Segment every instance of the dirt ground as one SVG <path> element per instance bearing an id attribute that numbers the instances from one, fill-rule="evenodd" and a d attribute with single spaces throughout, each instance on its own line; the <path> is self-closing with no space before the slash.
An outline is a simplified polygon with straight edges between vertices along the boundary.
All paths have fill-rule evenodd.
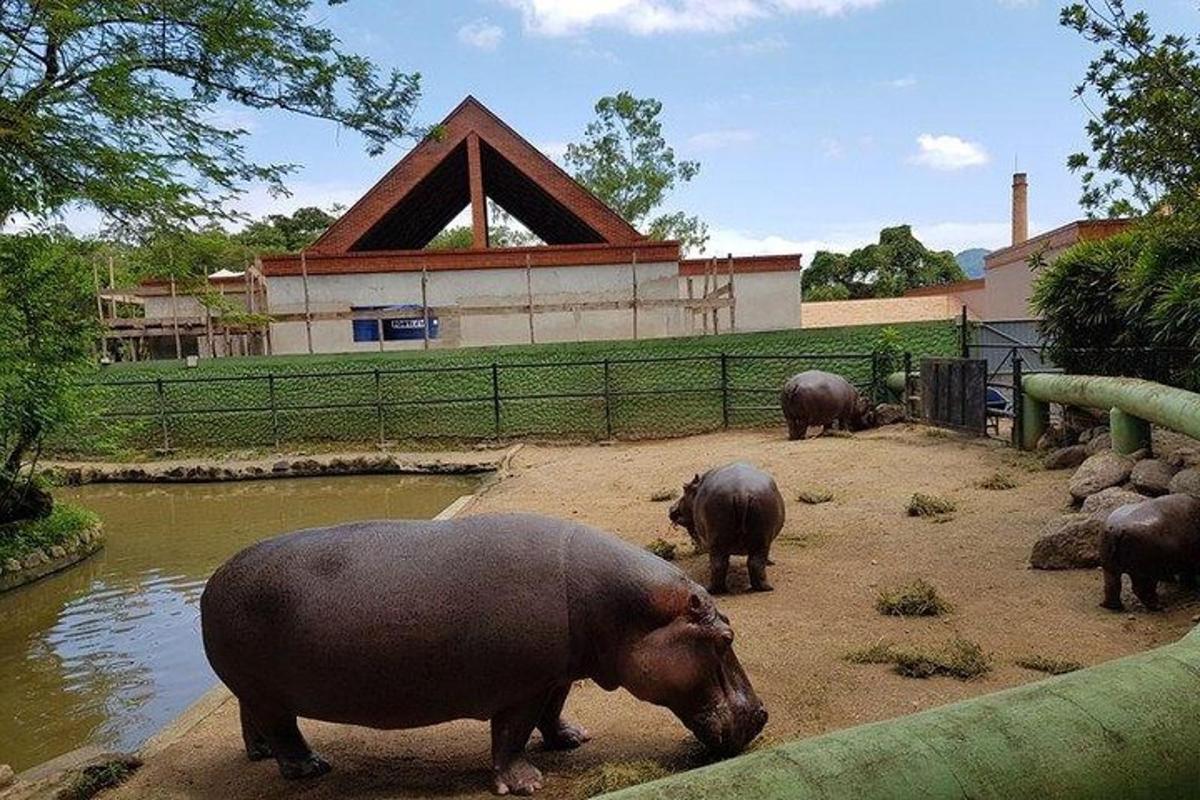
<path id="1" fill-rule="evenodd" d="M 1046 520 L 1066 509 L 1066 473 L 1047 473 L 995 442 L 968 441 L 919 428 L 894 427 L 853 436 L 788 443 L 778 431 L 731 432 L 672 441 L 580 447 L 526 447 L 514 458 L 512 477 L 495 486 L 469 513 L 516 510 L 544 512 L 597 525 L 640 545 L 662 536 L 690 551 L 684 531 L 671 529 L 666 517 L 668 504 L 649 500 L 659 489 L 676 488 L 694 473 L 735 459 L 752 462 L 774 474 L 788 503 L 788 521 L 773 552 L 773 594 L 748 594 L 741 558 L 730 571 L 733 594 L 718 600 L 736 630 L 735 650 L 771 715 L 763 745 L 905 714 L 1045 677 L 1014 665 L 1013 660 L 1033 655 L 1067 659 L 1091 665 L 1177 640 L 1192 627 L 1200 606 L 1195 597 L 1168 595 L 1168 612 L 1112 614 L 1099 608 L 1099 572 L 1036 573 L 1027 567 L 1030 548 Z M 413 731 L 385 732 L 301 722 L 311 742 L 336 768 L 316 783 L 287 783 L 270 763 L 247 764 L 241 751 L 235 702 L 226 702 L 183 738 L 155 757 L 115 796 L 231 800 L 262 797 L 305 798 L 488 797 L 488 730 L 484 723 L 464 722 Z M 534 734 L 531 759 L 546 775 L 542 798 L 580 798 L 584 782 L 601 764 L 649 759 L 675 771 L 702 763 L 698 746 L 670 713 L 586 683 L 571 693 L 566 714 L 590 729 L 595 739 L 574 753 L 543 753 Z M 965 683 L 948 677 L 918 680 L 897 676 L 886 666 L 857 666 L 843 660 L 846 652 L 881 641 L 939 646 L 956 635 L 977 641 L 990 656 L 995 669 L 986 677 Z M 883 617 L 873 608 L 877 590 L 917 578 L 929 580 L 955 607 L 946 618 L 915 620 Z M 953 498 L 959 509 L 948 522 L 907 518 L 906 503 L 915 491 Z M 1020 485 L 1009 491 L 987 491 L 973 485 L 1000 470 L 1006 471 Z M 796 502 L 798 492 L 824 488 L 835 494 L 834 502 L 813 507 Z M 706 558 L 687 556 L 679 564 L 698 582 L 706 580 Z"/>

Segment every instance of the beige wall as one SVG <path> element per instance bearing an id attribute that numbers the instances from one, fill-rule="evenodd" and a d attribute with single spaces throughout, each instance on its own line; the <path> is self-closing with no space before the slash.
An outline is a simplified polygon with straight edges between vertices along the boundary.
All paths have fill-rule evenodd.
<path id="1" fill-rule="evenodd" d="M 909 297 L 819 302 L 804 302 L 801 312 L 802 328 L 819 328 L 877 324 L 885 324 L 952 319 L 961 313 L 962 303 L 953 295 L 935 295 L 923 297 Z"/>
<path id="2" fill-rule="evenodd" d="M 309 294 L 311 311 L 348 311 L 351 307 L 396 304 L 421 304 L 421 275 L 418 271 L 309 276 Z M 626 265 L 536 268 L 529 273 L 535 303 L 558 304 L 632 299 L 633 266 Z M 430 272 L 428 276 L 428 303 L 434 310 L 463 306 L 524 305 L 527 301 L 526 271 L 521 268 Z M 633 338 L 633 311 L 627 310 L 548 313 L 535 315 L 534 334 L 537 342 Z M 461 324 L 454 324 L 453 314 L 440 315 L 441 338 L 435 345 L 443 347 L 529 343 L 529 325 L 526 313 L 460 317 Z M 354 342 L 350 320 L 313 322 L 314 352 L 379 351 L 379 342 Z M 638 264 L 639 297 L 643 299 L 674 299 L 679 296 L 677 263 Z M 638 336 L 644 338 L 686 335 L 683 314 L 678 308 L 638 310 Z M 303 281 L 300 277 L 272 277 L 267 284 L 271 313 L 303 313 L 304 307 Z M 276 354 L 307 352 L 304 322 L 273 324 L 271 341 Z M 384 350 L 421 348 L 420 341 L 383 342 Z"/>
<path id="3" fill-rule="evenodd" d="M 984 318 L 988 320 L 1017 320 L 1032 319 L 1037 317 L 1029 305 L 1033 285 L 1036 275 L 1024 257 L 1005 264 L 987 268 L 985 272 L 986 283 L 984 307 L 985 311 Z M 1048 264 L 1056 260 L 1070 245 L 1047 249 L 1043 255 L 1044 261 Z"/>
<path id="4" fill-rule="evenodd" d="M 801 283 L 799 271 L 739 272 L 734 277 L 737 331 L 742 332 L 781 330 L 800 328 Z M 700 297 L 703 293 L 704 278 L 694 276 L 690 278 L 681 277 L 679 283 L 680 297 L 688 297 L 688 280 L 692 281 L 693 297 Z M 720 332 L 730 332 L 730 309 L 719 309 L 718 324 Z M 689 314 L 688 334 L 702 333 L 704 329 L 700 316 Z M 728 282 L 728 275 L 718 275 L 718 288 Z"/>

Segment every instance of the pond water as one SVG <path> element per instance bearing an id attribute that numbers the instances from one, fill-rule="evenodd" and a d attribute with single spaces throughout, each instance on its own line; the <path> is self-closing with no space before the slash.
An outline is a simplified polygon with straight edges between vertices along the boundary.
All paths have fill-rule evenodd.
<path id="1" fill-rule="evenodd" d="M 106 546 L 99 554 L 68 570 L 0 596 L 0 762 L 19 771 L 86 744 L 121 750 L 132 750 L 217 683 L 201 649 L 198 602 L 206 579 L 216 567 L 249 543 L 287 531 L 348 521 L 387 518 L 431 518 L 458 497 L 475 490 L 476 478 L 434 476 L 369 476 L 182 485 L 98 485 L 60 492 L 59 497 L 93 509 L 104 521 Z"/>

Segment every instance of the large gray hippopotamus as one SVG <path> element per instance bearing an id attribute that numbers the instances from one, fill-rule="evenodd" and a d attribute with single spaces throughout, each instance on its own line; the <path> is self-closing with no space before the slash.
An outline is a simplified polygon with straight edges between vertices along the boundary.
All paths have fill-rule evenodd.
<path id="1" fill-rule="evenodd" d="M 875 426 L 874 414 L 868 400 L 862 397 L 856 388 L 839 375 L 821 371 L 813 370 L 800 373 L 786 381 L 781 392 L 781 406 L 787 423 L 790 440 L 801 440 L 806 438 L 808 426 L 828 427 L 835 424 L 845 430 L 857 431 Z"/>
<path id="2" fill-rule="evenodd" d="M 664 560 L 592 528 L 535 515 L 503 514 L 440 522 L 365 522 L 293 533 L 252 545 L 215 571 L 200 600 L 204 647 L 213 669 L 239 700 L 244 745 L 251 761 L 273 757 L 286 778 L 314 777 L 327 772 L 330 766 L 310 750 L 296 724 L 300 717 L 385 729 L 414 728 L 464 718 L 491 720 L 493 787 L 498 794 L 529 794 L 541 786 L 541 774 L 522 755 L 533 729 L 538 728 L 547 749 L 573 749 L 589 739 L 587 732 L 560 716 L 573 681 L 589 678 L 608 691 L 622 687 L 641 700 L 670 708 L 706 746 L 724 756 L 739 753 L 762 729 L 768 717 L 732 649 L 733 631 L 706 591 Z"/>
<path id="3" fill-rule="evenodd" d="M 683 495 L 669 510 L 670 521 L 687 529 L 698 552 L 708 552 L 710 561 L 709 593 L 720 594 L 725 592 L 730 555 L 746 555 L 750 584 L 753 591 L 772 591 L 766 576 L 770 547 L 785 522 L 785 504 L 775 482 L 770 475 L 748 464 L 736 463 L 708 470 L 703 476 L 697 475 L 683 487 Z"/>
<path id="4" fill-rule="evenodd" d="M 1148 610 L 1156 611 L 1161 608 L 1157 592 L 1158 581 L 1180 577 L 1182 585 L 1194 587 L 1200 568 L 1200 500 L 1188 495 L 1174 494 L 1120 507 L 1109 515 L 1101 542 L 1101 558 L 1104 575 L 1104 597 L 1102 607 L 1116 611 L 1124 610 L 1121 597 L 1123 575 L 1129 573 L 1134 594 Z"/>

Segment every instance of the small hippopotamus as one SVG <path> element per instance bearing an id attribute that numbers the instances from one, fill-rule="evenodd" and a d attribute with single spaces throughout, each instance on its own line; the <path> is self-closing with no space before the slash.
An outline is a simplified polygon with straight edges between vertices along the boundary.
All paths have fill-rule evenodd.
<path id="1" fill-rule="evenodd" d="M 1178 577 L 1183 585 L 1194 588 L 1200 568 L 1200 499 L 1181 494 L 1174 494 L 1120 507 L 1110 514 L 1101 541 L 1101 559 L 1104 572 L 1104 598 L 1102 607 L 1116 611 L 1124 610 L 1121 597 L 1123 575 L 1129 573 L 1134 594 L 1148 610 L 1156 611 L 1161 608 L 1157 592 L 1157 582 Z"/>
<path id="2" fill-rule="evenodd" d="M 769 591 L 773 589 L 766 576 L 770 547 L 785 522 L 785 504 L 776 484 L 770 475 L 748 464 L 736 463 L 709 470 L 703 476 L 697 475 L 683 487 L 683 496 L 668 510 L 671 522 L 687 530 L 698 552 L 708 552 L 710 561 L 710 583 L 707 591 L 713 594 L 725 594 L 730 555 L 746 555 L 750 584 L 753 591 Z"/>
<path id="3" fill-rule="evenodd" d="M 784 384 L 780 398 L 783 413 L 787 423 L 790 441 L 806 439 L 808 426 L 820 426 L 825 429 L 831 426 L 837 426 L 844 430 L 857 431 L 872 427 L 875 423 L 873 411 L 868 400 L 862 397 L 856 388 L 839 375 L 821 371 L 813 370 L 796 374 Z"/>
<path id="4" fill-rule="evenodd" d="M 541 773 L 523 757 L 527 741 L 536 727 L 548 749 L 574 749 L 590 739 L 587 731 L 561 717 L 574 681 L 589 678 L 608 691 L 622 687 L 641 700 L 669 708 L 710 749 L 725 756 L 738 753 L 760 733 L 768 717 L 732 649 L 733 631 L 706 591 L 674 566 L 615 537 L 581 525 L 529 514 L 498 514 L 447 521 L 378 521 L 296 532 L 250 546 L 220 567 L 208 582 L 200 601 L 204 648 L 214 671 L 239 700 L 244 747 L 250 760 L 274 758 L 285 778 L 316 777 L 330 766 L 310 749 L 295 722 L 300 717 L 385 729 L 417 728 L 459 719 L 491 720 L 493 790 L 499 794 L 530 794 L 541 786 Z"/>

